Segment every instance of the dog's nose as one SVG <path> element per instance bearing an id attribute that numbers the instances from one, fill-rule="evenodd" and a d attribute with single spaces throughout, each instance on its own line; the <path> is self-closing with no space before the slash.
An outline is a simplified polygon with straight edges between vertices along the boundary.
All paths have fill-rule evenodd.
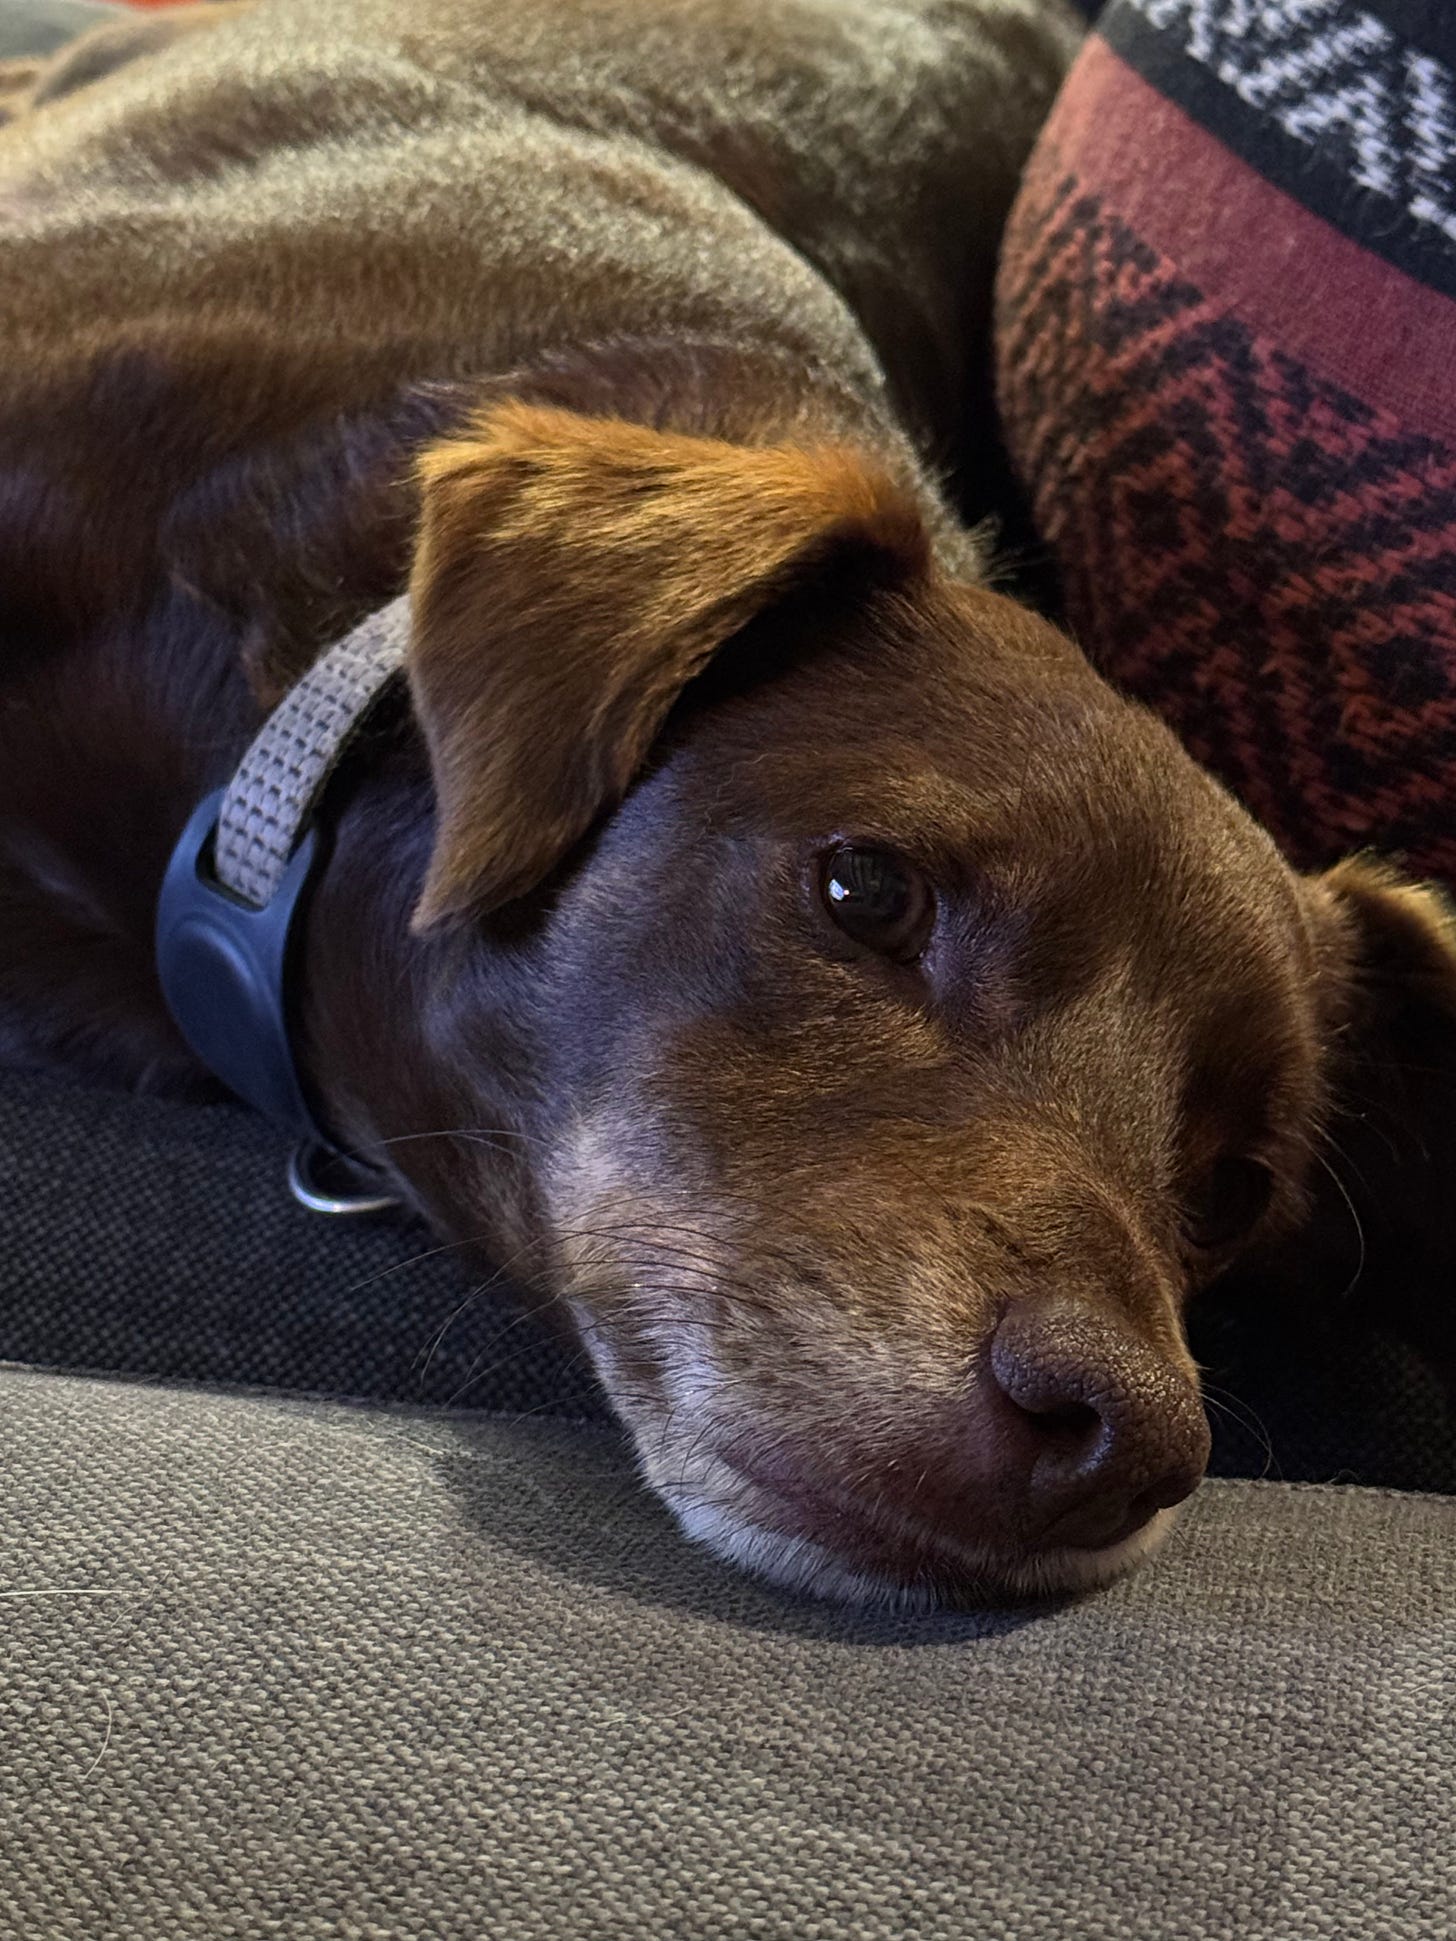
<path id="1" fill-rule="evenodd" d="M 998 1399 L 997 1443 L 1009 1490 L 1026 1504 L 1028 1534 L 1036 1548 L 1097 1547 L 1121 1541 L 1150 1520 L 1157 1510 L 1178 1503 L 1197 1487 L 1211 1448 L 1207 1422 L 1192 1382 L 1123 1326 L 1064 1300 L 1027 1300 L 1017 1301 L 1001 1321 L 990 1344 L 990 1369 Z"/>

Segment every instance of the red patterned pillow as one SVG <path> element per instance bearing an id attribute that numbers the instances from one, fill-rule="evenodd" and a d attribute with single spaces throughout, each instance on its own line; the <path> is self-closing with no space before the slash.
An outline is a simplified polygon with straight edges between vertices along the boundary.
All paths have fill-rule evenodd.
<path id="1" fill-rule="evenodd" d="M 1061 567 L 1070 624 L 1104 671 L 1155 707 L 1306 866 L 1372 844 L 1456 885 L 1456 4 L 1447 0 L 1114 0 L 1074 68 L 1030 166 L 1007 239 L 999 298 L 999 385 L 1008 438 L 1037 520 Z"/>

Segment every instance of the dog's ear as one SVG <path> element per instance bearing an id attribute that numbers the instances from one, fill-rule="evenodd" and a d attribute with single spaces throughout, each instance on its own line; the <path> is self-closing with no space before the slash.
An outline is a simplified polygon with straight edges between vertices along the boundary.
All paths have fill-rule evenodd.
<path id="1" fill-rule="evenodd" d="M 1456 1085 L 1456 911 L 1438 889 L 1405 880 L 1389 866 L 1363 857 L 1342 863 L 1308 884 L 1324 968 L 1332 1098 L 1324 1169 L 1317 1169 L 1315 1222 L 1304 1239 L 1311 1253 L 1325 1255 L 1325 1285 L 1363 1284 L 1386 1305 L 1430 1303 L 1433 1288 L 1446 1313 L 1411 1314 L 1424 1336 L 1456 1350 Z"/>
<path id="2" fill-rule="evenodd" d="M 1373 1104 L 1409 1125 L 1419 1117 L 1418 1105 L 1425 1095 L 1421 1081 L 1450 1073 L 1442 1064 L 1456 1043 L 1456 909 L 1438 887 L 1408 880 L 1389 864 L 1362 855 L 1342 862 L 1311 882 L 1322 949 L 1327 1019 L 1332 1035 L 1334 1082 L 1354 1099 L 1354 1086 L 1368 1089 Z"/>
<path id="3" fill-rule="evenodd" d="M 431 447 L 420 464 L 421 520 L 412 578 L 411 691 L 431 756 L 438 806 L 436 845 L 414 924 L 418 928 L 503 903 L 539 883 L 600 815 L 623 796 L 681 691 L 735 632 L 810 576 L 881 561 L 889 573 L 911 574 L 924 566 L 929 544 L 913 498 L 865 457 L 846 448 L 748 447 L 515 402 L 489 409 L 462 435 Z"/>

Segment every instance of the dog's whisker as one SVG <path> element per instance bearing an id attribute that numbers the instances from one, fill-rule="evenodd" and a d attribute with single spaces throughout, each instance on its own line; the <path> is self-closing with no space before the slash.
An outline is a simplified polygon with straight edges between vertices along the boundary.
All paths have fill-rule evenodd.
<path id="1" fill-rule="evenodd" d="M 1363 1225 L 1354 1202 L 1335 1169 L 1322 1155 L 1316 1152 L 1313 1157 L 1330 1178 L 1346 1207 L 1357 1237 L 1358 1253 L 1356 1265 L 1345 1287 L 1335 1299 L 1337 1305 L 1342 1305 L 1353 1292 L 1363 1273 L 1367 1259 L 1367 1244 Z"/>
<path id="2" fill-rule="evenodd" d="M 426 1140 L 453 1139 L 489 1145 L 498 1140 L 540 1144 L 545 1143 L 525 1131 L 513 1128 L 449 1127 L 398 1134 L 367 1141 L 352 1142 L 350 1150 L 359 1156 L 397 1146 Z"/>
<path id="3" fill-rule="evenodd" d="M 1265 1466 L 1261 1474 L 1261 1480 L 1269 1475 L 1276 1463 L 1272 1440 L 1266 1426 L 1251 1407 L 1230 1391 L 1219 1389 L 1205 1380 L 1202 1385 L 1202 1394 L 1208 1406 L 1228 1417 L 1232 1422 L 1253 1434 L 1265 1456 Z"/>
<path id="4" fill-rule="evenodd" d="M 484 1295 L 489 1283 L 485 1283 L 472 1289 L 456 1308 L 449 1314 L 431 1339 L 421 1361 L 420 1357 L 416 1356 L 417 1382 L 422 1389 L 428 1376 L 434 1357 L 454 1324 L 462 1315 L 478 1304 Z M 511 1326 L 518 1325 L 519 1321 L 533 1318 L 529 1312 L 520 1316 L 502 1332 L 509 1332 Z"/>
<path id="5" fill-rule="evenodd" d="M 446 1254 L 479 1245 L 488 1239 L 488 1234 L 481 1234 L 441 1243 L 433 1247 L 418 1252 L 391 1264 L 351 1284 L 345 1291 L 349 1293 L 357 1292 L 424 1262 Z"/>
<path id="6" fill-rule="evenodd" d="M 1327 1126 L 1319 1126 L 1314 1133 L 1317 1141 L 1345 1167 L 1358 1185 L 1368 1193 L 1371 1189 L 1370 1183 L 1348 1152 L 1336 1138 L 1331 1128 Z M 1401 1157 L 1399 1148 L 1387 1134 L 1381 1133 L 1393 1160 L 1398 1163 Z"/>

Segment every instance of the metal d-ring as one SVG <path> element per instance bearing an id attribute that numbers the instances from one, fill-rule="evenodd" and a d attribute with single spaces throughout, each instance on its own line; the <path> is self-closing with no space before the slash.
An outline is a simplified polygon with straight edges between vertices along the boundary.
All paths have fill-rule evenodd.
<path id="1" fill-rule="evenodd" d="M 303 1140 L 291 1152 L 287 1170 L 287 1185 L 295 1201 L 312 1212 L 338 1217 L 374 1215 L 397 1208 L 401 1203 L 396 1195 L 378 1191 L 378 1176 L 367 1171 L 360 1163 L 315 1140 Z M 325 1172 L 333 1177 L 325 1184 Z"/>

